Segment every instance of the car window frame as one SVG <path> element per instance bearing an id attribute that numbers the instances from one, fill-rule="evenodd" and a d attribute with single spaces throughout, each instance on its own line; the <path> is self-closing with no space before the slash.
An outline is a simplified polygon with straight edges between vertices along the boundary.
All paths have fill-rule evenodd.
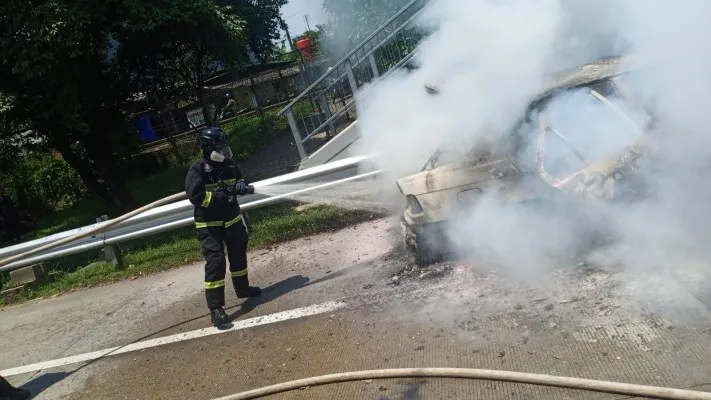
<path id="1" fill-rule="evenodd" d="M 585 161 L 582 153 L 578 154 L 579 150 L 574 148 L 564 134 L 558 131 L 548 123 L 547 118 L 548 115 L 545 109 L 546 105 L 560 92 L 550 96 L 546 101 L 542 103 L 538 113 L 539 125 L 536 152 L 536 164 L 539 175 L 550 185 L 555 186 L 579 174 L 584 170 L 598 162 L 593 162 Z M 546 171 L 545 164 L 545 160 L 546 138 L 549 133 L 553 133 L 559 140 L 565 144 L 572 153 L 583 161 L 584 165 L 583 167 L 567 175 L 560 177 L 555 177 Z M 587 88 L 591 97 L 611 108 L 615 113 L 629 124 L 632 129 L 637 130 L 640 135 L 644 135 L 644 130 L 625 112 L 618 107 L 605 96 L 590 88 L 600 84 L 602 81 L 595 81 L 578 88 Z M 629 91 L 620 89 L 621 81 L 614 79 L 618 77 L 613 77 L 602 80 L 624 101 L 639 107 L 637 99 L 629 97 Z M 647 111 L 643 106 L 643 110 Z"/>

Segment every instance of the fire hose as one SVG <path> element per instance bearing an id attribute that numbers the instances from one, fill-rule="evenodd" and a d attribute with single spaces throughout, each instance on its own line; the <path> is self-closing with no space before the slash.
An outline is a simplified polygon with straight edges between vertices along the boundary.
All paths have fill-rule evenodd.
<path id="1" fill-rule="evenodd" d="M 403 368 L 350 372 L 326 375 L 291 381 L 248 391 L 213 400 L 248 400 L 311 387 L 332 384 L 377 379 L 432 378 L 468 379 L 507 382 L 545 386 L 629 396 L 671 400 L 711 400 L 711 393 L 679 389 L 640 385 L 558 376 L 494 370 L 449 368 Z"/>

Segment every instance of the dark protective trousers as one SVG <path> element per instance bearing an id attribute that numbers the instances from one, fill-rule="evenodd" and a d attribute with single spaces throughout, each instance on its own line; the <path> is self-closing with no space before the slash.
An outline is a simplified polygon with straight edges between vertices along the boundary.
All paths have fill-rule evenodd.
<path id="1" fill-rule="evenodd" d="M 208 308 L 212 309 L 224 307 L 225 303 L 225 281 L 226 271 L 225 248 L 226 246 L 230 274 L 235 291 L 246 290 L 249 285 L 247 263 L 247 252 L 248 236 L 244 223 L 240 221 L 229 227 L 217 226 L 198 229 L 198 238 L 200 242 L 202 254 L 205 259 L 205 291 Z"/>

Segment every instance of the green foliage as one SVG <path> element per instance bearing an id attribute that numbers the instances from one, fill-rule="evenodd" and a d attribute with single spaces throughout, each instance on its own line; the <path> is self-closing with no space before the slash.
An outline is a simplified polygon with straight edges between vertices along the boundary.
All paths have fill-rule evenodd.
<path id="1" fill-rule="evenodd" d="M 281 35 L 279 31 L 282 24 L 281 13 L 281 8 L 288 3 L 288 0 L 221 0 L 230 3 L 234 3 L 234 7 L 238 10 L 245 22 L 247 39 L 249 48 L 254 54 L 259 62 L 265 62 L 273 58 L 273 54 L 275 50 L 274 43 L 279 40 Z"/>
<path id="2" fill-rule="evenodd" d="M 275 110 L 265 112 L 264 121 L 259 114 L 252 114 L 239 117 L 223 125 L 223 129 L 227 135 L 231 147 L 235 154 L 235 159 L 239 160 L 243 160 L 251 156 L 254 152 L 267 146 L 273 139 L 289 129 L 288 120 L 286 116 L 277 116 Z M 294 115 L 297 120 L 312 113 L 312 107 L 308 100 L 304 100 L 295 104 L 293 108 Z"/>
<path id="3" fill-rule="evenodd" d="M 292 111 L 296 120 L 299 120 L 306 117 L 314 112 L 314 107 L 309 100 L 301 100 L 292 106 Z M 284 117 L 286 125 L 288 123 Z"/>
<path id="4" fill-rule="evenodd" d="M 238 68 L 246 58 L 247 38 L 244 14 L 245 10 L 239 0 L 222 1 L 208 0 L 200 0 L 197 7 L 187 6 L 187 10 L 180 10 L 181 17 L 171 18 L 147 18 L 152 22 L 149 29 L 144 28 L 142 24 L 120 31 L 116 37 L 119 45 L 116 54 L 117 63 L 120 69 L 132 78 L 131 85 L 136 92 L 147 93 L 148 103 L 159 110 L 174 99 L 187 99 L 200 102 L 205 110 L 210 109 L 208 100 L 204 98 L 203 89 L 207 80 L 227 68 Z M 213 124 L 215 116 L 205 111 L 205 117 L 209 124 Z M 159 7 L 156 12 L 160 13 Z"/>
<path id="5" fill-rule="evenodd" d="M 85 196 L 68 207 L 44 216 L 38 220 L 38 230 L 31 233 L 30 238 L 44 237 L 62 231 L 75 228 L 94 223 L 96 218 L 109 212 L 105 205 L 96 198 L 91 196 Z M 184 190 L 184 182 L 187 166 L 176 166 L 161 171 L 148 177 L 127 182 L 127 187 L 139 206 L 148 204 L 154 201 L 180 192 Z"/>
<path id="6" fill-rule="evenodd" d="M 17 204 L 37 216 L 46 214 L 63 209 L 75 203 L 86 195 L 86 187 L 77 174 L 63 159 L 45 153 L 43 154 L 31 154 L 15 162 L 13 168 L 4 171 L 0 174 L 0 178 L 8 194 L 15 199 Z"/>
<path id="7" fill-rule="evenodd" d="M 127 182 L 127 187 L 140 206 L 148 204 L 156 200 L 184 191 L 184 182 L 189 166 L 187 165 L 176 165 L 153 174 L 144 178 Z"/>
<path id="8" fill-rule="evenodd" d="M 58 150 L 77 172 L 88 188 L 110 207 L 120 211 L 133 207 L 134 203 L 125 187 L 126 158 L 139 143 L 136 133 L 127 122 L 137 93 L 148 93 L 147 101 L 153 105 L 188 94 L 207 105 L 202 93 L 205 80 L 224 68 L 236 68 L 245 60 L 247 45 L 260 57 L 273 49 L 266 45 L 278 35 L 279 9 L 287 0 L 164 0 L 160 1 L 122 0 L 91 2 L 84 0 L 56 0 L 43 2 L 7 0 L 0 3 L 0 149 L 5 150 L 10 137 L 21 127 L 29 127 L 48 147 Z"/>
<path id="9" fill-rule="evenodd" d="M 260 115 L 256 114 L 240 117 L 229 123 L 224 125 L 223 128 L 228 137 L 229 142 L 231 147 L 235 153 L 234 156 L 236 160 L 244 160 L 256 151 L 266 146 L 276 136 L 280 133 L 279 130 L 284 128 L 282 121 L 272 113 L 265 113 L 265 118 L 263 122 Z"/>
<path id="10" fill-rule="evenodd" d="M 79 176 L 64 159 L 52 156 L 45 156 L 39 159 L 31 179 L 33 184 L 31 188 L 31 194 L 35 195 L 48 202 L 53 210 L 58 210 L 73 204 L 87 194 L 86 188 Z"/>

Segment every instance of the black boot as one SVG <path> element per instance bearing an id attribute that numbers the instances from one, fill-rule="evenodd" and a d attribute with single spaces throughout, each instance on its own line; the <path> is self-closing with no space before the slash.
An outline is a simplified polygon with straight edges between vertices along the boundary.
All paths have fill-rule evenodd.
<path id="1" fill-rule="evenodd" d="M 31 393 L 26 390 L 13 387 L 10 383 L 5 380 L 4 378 L 0 377 L 0 400 L 25 400 L 31 398 Z"/>
<path id="2" fill-rule="evenodd" d="M 261 289 L 257 287 L 248 286 L 246 289 L 240 289 L 236 290 L 236 294 L 238 298 L 242 299 L 244 298 L 248 298 L 259 297 L 261 294 Z"/>
<path id="3" fill-rule="evenodd" d="M 218 328 L 224 327 L 230 324 L 231 321 L 229 316 L 225 312 L 222 308 L 218 308 L 211 311 L 211 321 L 214 326 Z"/>

